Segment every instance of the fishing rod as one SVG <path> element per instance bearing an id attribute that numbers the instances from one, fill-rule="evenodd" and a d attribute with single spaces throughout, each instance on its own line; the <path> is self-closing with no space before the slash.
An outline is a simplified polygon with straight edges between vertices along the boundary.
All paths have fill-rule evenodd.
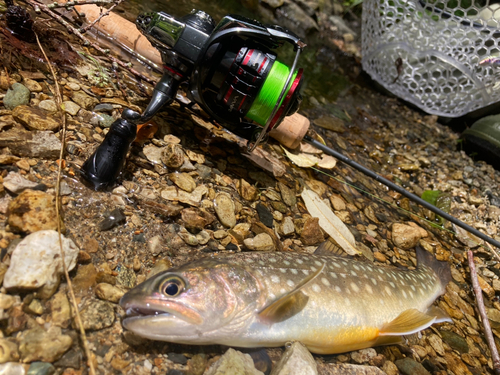
<path id="1" fill-rule="evenodd" d="M 126 157 L 137 131 L 137 125 L 146 123 L 160 110 L 173 101 L 181 83 L 187 83 L 189 100 L 198 105 L 222 126 L 248 141 L 249 153 L 270 136 L 289 148 L 295 148 L 303 141 L 336 158 L 496 247 L 500 248 L 500 243 L 399 186 L 325 145 L 306 135 L 310 121 L 296 113 L 301 102 L 300 87 L 302 83 L 303 69 L 295 70 L 299 56 L 305 45 L 295 34 L 277 25 L 267 25 L 239 16 L 229 15 L 222 18 L 218 25 L 203 11 L 195 11 L 178 19 L 163 12 L 144 13 L 137 17 L 136 26 L 160 53 L 163 64 L 163 76 L 155 86 L 150 103 L 142 114 L 129 109 L 124 110 L 120 119 L 114 122 L 102 143 L 80 168 L 83 182 L 96 190 L 106 189 L 114 185 L 124 165 Z M 277 60 L 277 51 L 285 44 L 291 45 L 296 53 L 291 67 Z"/>

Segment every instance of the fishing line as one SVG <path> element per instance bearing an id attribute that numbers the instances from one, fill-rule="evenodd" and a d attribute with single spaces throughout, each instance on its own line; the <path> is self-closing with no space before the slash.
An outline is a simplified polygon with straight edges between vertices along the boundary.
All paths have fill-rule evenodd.
<path id="1" fill-rule="evenodd" d="M 326 146 L 307 135 L 302 139 L 313 146 L 345 163 L 377 181 L 385 185 L 404 196 L 426 208 L 438 215 L 460 227 L 500 249 L 500 242 L 497 241 L 449 214 L 445 212 L 414 194 L 399 186 L 358 163 L 327 146 Z"/>
<path id="2" fill-rule="evenodd" d="M 290 72 L 290 68 L 286 65 L 278 61 L 275 61 L 259 93 L 246 116 L 249 118 L 262 125 L 266 124 L 274 109 Z M 290 81 L 289 87 L 297 75 L 297 72 L 295 72 Z"/>

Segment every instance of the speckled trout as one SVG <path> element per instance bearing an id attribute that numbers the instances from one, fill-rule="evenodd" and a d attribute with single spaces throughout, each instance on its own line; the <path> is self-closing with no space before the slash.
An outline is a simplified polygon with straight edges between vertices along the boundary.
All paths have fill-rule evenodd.
<path id="1" fill-rule="evenodd" d="M 119 302 L 127 314 L 122 323 L 125 328 L 145 338 L 184 344 L 219 344 L 238 347 L 277 347 L 291 341 L 301 341 L 312 353 L 331 354 L 399 342 L 402 336 L 417 332 L 435 323 L 451 320 L 436 308 L 429 308 L 436 298 L 443 294 L 451 276 L 449 264 L 437 261 L 428 251 L 416 248 L 418 267 L 412 270 L 375 266 L 371 263 L 336 256 L 287 252 L 262 252 L 240 253 L 224 257 L 205 258 L 159 273 L 126 293 Z"/>

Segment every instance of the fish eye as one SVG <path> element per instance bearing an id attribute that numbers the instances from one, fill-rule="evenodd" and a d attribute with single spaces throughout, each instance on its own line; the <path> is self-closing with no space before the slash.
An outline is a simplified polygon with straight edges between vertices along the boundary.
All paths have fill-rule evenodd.
<path id="1" fill-rule="evenodd" d="M 163 294 L 167 295 L 171 297 L 174 297 L 178 295 L 183 291 L 184 287 L 184 283 L 181 278 L 175 277 L 170 277 L 163 282 L 160 288 Z"/>

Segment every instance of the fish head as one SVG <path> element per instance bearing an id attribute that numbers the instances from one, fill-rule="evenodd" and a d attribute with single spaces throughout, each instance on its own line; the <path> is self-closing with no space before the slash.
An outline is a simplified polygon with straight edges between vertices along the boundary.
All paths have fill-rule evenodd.
<path id="1" fill-rule="evenodd" d="M 152 277 L 128 292 L 121 298 L 120 304 L 127 314 L 122 324 L 125 328 L 139 335 L 150 339 L 189 344 L 199 344 L 217 341 L 220 335 L 233 335 L 241 326 L 263 302 L 260 283 L 245 267 L 234 266 L 211 260 L 203 260 L 162 272 Z"/>

